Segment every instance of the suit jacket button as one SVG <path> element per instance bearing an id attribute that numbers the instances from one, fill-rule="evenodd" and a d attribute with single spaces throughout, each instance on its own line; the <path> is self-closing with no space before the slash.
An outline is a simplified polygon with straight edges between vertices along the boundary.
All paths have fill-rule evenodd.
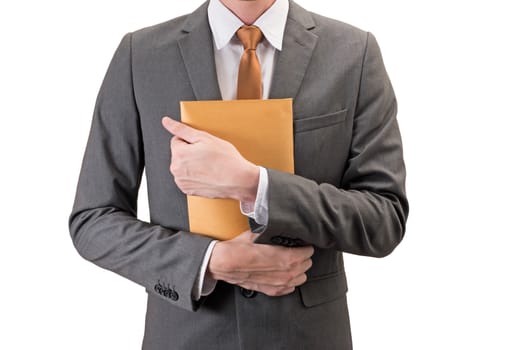
<path id="1" fill-rule="evenodd" d="M 305 243 L 302 239 L 296 238 L 297 239 L 293 239 L 295 247 L 296 246 L 304 246 L 305 244 Z"/>
<path id="2" fill-rule="evenodd" d="M 241 293 L 244 297 L 249 299 L 254 298 L 257 294 L 257 292 L 252 290 L 246 289 L 241 287 Z"/>
<path id="3" fill-rule="evenodd" d="M 287 247 L 291 247 L 293 246 L 293 242 L 291 238 L 287 237 L 281 236 L 281 245 Z"/>
<path id="4" fill-rule="evenodd" d="M 290 247 L 297 247 L 301 245 L 302 245 L 302 240 L 298 239 L 296 239 L 290 238 L 287 243 L 287 246 Z"/>
<path id="5" fill-rule="evenodd" d="M 284 246 L 289 247 L 295 247 L 295 243 L 289 238 L 286 238 L 286 239 L 283 244 Z"/>
<path id="6" fill-rule="evenodd" d="M 271 239 L 271 243 L 275 244 L 276 245 L 283 245 L 284 241 L 282 236 L 273 236 Z"/>

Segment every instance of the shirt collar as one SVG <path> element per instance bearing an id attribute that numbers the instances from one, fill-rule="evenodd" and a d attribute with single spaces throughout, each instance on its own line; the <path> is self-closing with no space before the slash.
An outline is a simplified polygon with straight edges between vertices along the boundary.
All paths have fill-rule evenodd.
<path id="1" fill-rule="evenodd" d="M 238 28 L 242 26 L 243 22 L 236 16 L 218 0 L 210 0 L 208 8 L 208 19 L 217 50 L 220 50 L 227 45 L 235 34 Z M 289 8 L 289 4 L 288 0 L 276 0 L 273 5 L 258 18 L 253 24 L 260 28 L 266 40 L 277 50 L 281 50 L 283 39 L 285 26 Z"/>

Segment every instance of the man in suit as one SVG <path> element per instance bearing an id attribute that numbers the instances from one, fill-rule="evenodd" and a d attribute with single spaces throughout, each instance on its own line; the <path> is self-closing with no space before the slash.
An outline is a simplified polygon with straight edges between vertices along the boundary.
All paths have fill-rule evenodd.
<path id="1" fill-rule="evenodd" d="M 352 349 L 346 298 L 346 283 L 342 252 L 378 257 L 387 256 L 403 238 L 408 211 L 401 140 L 396 119 L 396 102 L 375 37 L 354 27 L 309 12 L 289 0 L 210 0 L 191 14 L 125 35 L 106 73 L 98 98 L 70 222 L 71 237 L 81 256 L 144 286 L 149 295 L 143 349 Z M 180 123 L 179 101 L 236 99 L 238 64 L 245 51 L 236 32 L 242 25 L 252 25 L 262 32 L 262 40 L 257 46 L 263 98 L 293 98 L 295 175 L 260 167 L 245 160 L 230 143 Z M 251 230 L 229 241 L 216 242 L 210 238 L 189 232 L 186 194 L 240 200 L 243 213 L 249 218 Z M 147 175 L 150 212 L 150 223 L 136 219 L 137 195 L 144 169 Z"/>

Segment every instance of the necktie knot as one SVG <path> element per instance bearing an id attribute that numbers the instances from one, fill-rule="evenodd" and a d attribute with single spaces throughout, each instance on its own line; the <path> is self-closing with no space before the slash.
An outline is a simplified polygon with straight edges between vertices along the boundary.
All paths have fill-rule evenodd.
<path id="1" fill-rule="evenodd" d="M 258 27 L 254 26 L 250 26 L 244 25 L 238 29 L 236 33 L 243 46 L 245 50 L 255 50 L 257 46 L 261 41 L 263 37 L 263 35 L 261 31 Z"/>

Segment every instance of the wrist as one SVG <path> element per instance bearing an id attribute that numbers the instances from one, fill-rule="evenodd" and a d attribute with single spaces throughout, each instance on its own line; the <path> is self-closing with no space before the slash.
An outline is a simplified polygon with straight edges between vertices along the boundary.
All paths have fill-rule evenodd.
<path id="1" fill-rule="evenodd" d="M 218 241 L 215 245 L 212 251 L 210 259 L 207 268 L 206 272 L 211 279 L 220 280 L 220 272 L 224 272 L 226 260 L 224 258 L 224 247 L 225 241 Z"/>
<path id="2" fill-rule="evenodd" d="M 236 199 L 242 202 L 248 202 L 252 203 L 256 200 L 259 181 L 260 170 L 259 167 L 252 163 L 248 163 L 245 168 L 241 173 L 241 179 L 240 183 L 241 185 L 239 189 L 237 198 Z"/>

